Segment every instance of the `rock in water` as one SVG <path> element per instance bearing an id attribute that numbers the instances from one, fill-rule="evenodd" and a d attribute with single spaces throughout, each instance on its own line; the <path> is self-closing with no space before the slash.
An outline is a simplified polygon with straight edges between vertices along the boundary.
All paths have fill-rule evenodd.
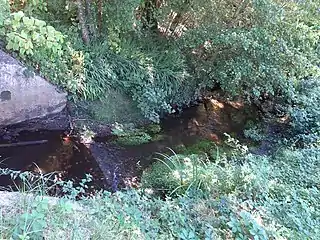
<path id="1" fill-rule="evenodd" d="M 25 67 L 21 65 L 21 63 L 6 53 L 0 50 L 0 126 L 10 125 L 32 119 L 46 116 L 50 114 L 58 113 L 66 107 L 67 99 L 67 94 L 58 90 L 56 87 L 49 83 L 44 79 L 30 71 Z"/>

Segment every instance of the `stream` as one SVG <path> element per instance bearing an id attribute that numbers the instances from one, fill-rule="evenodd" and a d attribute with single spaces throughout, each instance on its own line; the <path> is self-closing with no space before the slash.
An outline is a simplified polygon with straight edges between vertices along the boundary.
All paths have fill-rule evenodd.
<path id="1" fill-rule="evenodd" d="M 123 146 L 116 143 L 112 137 L 96 137 L 90 142 L 83 143 L 79 138 L 67 137 L 64 131 L 48 131 L 40 129 L 36 131 L 14 133 L 13 129 L 8 128 L 0 132 L 0 168 L 46 174 L 54 172 L 63 181 L 72 180 L 78 182 L 87 174 L 92 174 L 92 181 L 89 186 L 92 190 L 106 189 L 114 191 L 126 186 L 137 187 L 142 171 L 151 165 L 155 160 L 156 153 L 168 151 L 168 147 L 172 149 L 181 146 L 188 147 L 202 139 L 213 141 L 218 144 L 223 141 L 223 133 L 231 133 L 236 136 L 241 136 L 245 125 L 247 121 L 256 118 L 252 110 L 247 108 L 240 102 L 222 102 L 215 99 L 210 99 L 204 103 L 188 108 L 181 113 L 163 119 L 161 123 L 161 138 L 147 143 L 134 146 Z M 0 190 L 11 188 L 16 191 L 17 185 L 9 176 L 0 176 Z"/>

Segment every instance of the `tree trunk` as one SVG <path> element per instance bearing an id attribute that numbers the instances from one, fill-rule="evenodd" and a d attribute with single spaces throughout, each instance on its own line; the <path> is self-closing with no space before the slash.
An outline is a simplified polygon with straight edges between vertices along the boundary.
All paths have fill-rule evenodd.
<path id="1" fill-rule="evenodd" d="M 86 17 L 87 23 L 86 21 L 89 30 L 90 36 L 91 36 L 95 37 L 96 35 L 96 30 L 94 20 L 92 16 L 92 3 L 91 5 L 92 0 L 85 0 Z"/>
<path id="2" fill-rule="evenodd" d="M 102 21 L 103 9 L 103 5 L 102 0 L 98 0 L 98 9 L 97 24 L 99 36 L 101 36 L 102 32 Z"/>
<path id="3" fill-rule="evenodd" d="M 81 30 L 83 42 L 87 45 L 89 44 L 90 40 L 88 27 L 86 23 L 86 19 L 85 10 L 83 6 L 82 0 L 77 0 L 78 16 L 78 18 Z"/>

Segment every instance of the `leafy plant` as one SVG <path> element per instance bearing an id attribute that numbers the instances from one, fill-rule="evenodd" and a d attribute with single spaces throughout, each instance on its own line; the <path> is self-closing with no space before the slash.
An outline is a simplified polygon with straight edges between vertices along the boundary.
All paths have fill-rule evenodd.
<path id="1" fill-rule="evenodd" d="M 47 7 L 47 1 L 43 0 L 28 0 L 26 5 L 24 9 L 30 15 L 31 15 L 35 12 L 44 12 L 48 10 Z"/>
<path id="2" fill-rule="evenodd" d="M 266 232 L 262 226 L 257 223 L 254 219 L 249 212 L 243 211 L 242 211 L 237 215 L 239 216 L 232 216 L 230 217 L 230 221 L 227 223 L 236 239 L 239 240 L 251 239 L 251 238 L 255 240 L 265 240 L 269 239 Z"/>
<path id="3" fill-rule="evenodd" d="M 112 133 L 113 134 L 118 137 L 117 142 L 124 145 L 137 145 L 145 143 L 151 141 L 152 137 L 142 129 L 137 129 L 131 124 L 124 125 L 117 123 L 113 124 Z"/>
<path id="4" fill-rule="evenodd" d="M 15 226 L 13 234 L 13 239 L 18 239 L 22 240 L 33 239 L 38 240 L 43 239 L 43 235 L 44 231 L 47 227 L 47 222 L 45 218 L 45 215 L 48 210 L 48 201 L 41 201 L 41 204 L 35 203 L 30 206 L 28 206 L 28 209 L 22 214 L 17 218 L 16 226 Z"/>
<path id="5" fill-rule="evenodd" d="M 244 135 L 245 137 L 257 142 L 261 142 L 262 140 L 266 139 L 266 135 L 262 126 L 258 125 L 254 125 L 244 130 Z"/>
<path id="6" fill-rule="evenodd" d="M 49 58 L 60 57 L 63 55 L 62 45 L 64 41 L 64 37 L 61 32 L 56 31 L 52 26 L 47 26 L 45 22 L 34 18 L 25 16 L 23 12 L 21 11 L 16 13 L 12 13 L 10 18 L 9 18 L 4 21 L 5 31 L 7 43 L 6 48 L 10 50 L 18 51 L 21 57 L 24 58 L 27 56 L 32 56 L 34 53 L 34 51 L 42 51 L 44 55 L 46 53 Z"/>
<path id="7" fill-rule="evenodd" d="M 289 107 L 289 111 L 291 118 L 290 124 L 292 128 L 293 140 L 301 144 L 308 144 L 317 143 L 320 138 L 320 108 L 318 103 L 320 102 L 320 93 L 319 95 L 320 87 L 320 79 L 307 79 L 299 84 L 297 92 L 294 97 L 293 102 L 293 107 Z"/>
<path id="8" fill-rule="evenodd" d="M 266 1 L 255 0 L 243 2 L 238 8 L 231 8 L 222 11 L 226 15 L 216 15 L 220 19 L 216 22 L 203 22 L 198 28 L 190 29 L 181 37 L 182 45 L 195 52 L 190 59 L 195 69 L 195 75 L 202 79 L 202 84 L 209 87 L 220 86 L 225 91 L 233 95 L 245 95 L 252 99 L 258 99 L 264 95 L 275 96 L 281 94 L 290 97 L 293 91 L 294 84 L 309 76 L 315 76 L 319 73 L 317 52 L 317 47 L 319 39 L 319 32 L 314 30 L 319 22 L 315 20 L 312 24 L 306 14 L 315 11 L 316 1 L 300 2 L 274 1 L 270 0 Z M 229 18 L 227 12 L 233 9 L 239 9 L 234 14 L 240 17 L 223 24 L 220 22 Z M 239 20 L 237 27 L 231 25 Z"/>
<path id="9" fill-rule="evenodd" d="M 194 99 L 195 92 L 192 88 L 194 82 L 186 80 L 190 77 L 185 69 L 184 61 L 182 55 L 177 53 L 178 50 L 176 45 L 170 45 L 164 41 L 159 42 L 151 36 L 146 36 L 145 39 L 135 36 L 125 40 L 122 44 L 122 50 L 117 54 L 109 50 L 106 51 L 106 46 L 97 46 L 97 51 L 91 52 L 90 57 L 91 60 L 86 68 L 95 70 L 88 73 L 87 81 L 93 89 L 97 89 L 102 85 L 110 85 L 117 89 L 121 89 L 136 102 L 137 106 L 145 117 L 155 122 L 159 122 L 161 114 L 173 112 L 171 104 L 181 105 L 185 103 L 190 102 L 190 98 Z M 149 40 L 159 47 L 156 48 L 150 46 Z M 101 98 L 103 92 L 103 88 L 96 97 Z M 180 89 L 183 84 L 185 91 L 181 92 Z M 87 94 L 89 98 L 95 97 L 91 94 Z M 99 83 L 96 82 L 99 77 Z"/>

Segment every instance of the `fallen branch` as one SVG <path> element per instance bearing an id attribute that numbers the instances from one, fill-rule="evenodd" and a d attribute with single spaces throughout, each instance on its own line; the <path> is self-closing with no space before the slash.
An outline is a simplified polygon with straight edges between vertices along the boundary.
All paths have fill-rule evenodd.
<path id="1" fill-rule="evenodd" d="M 46 143 L 49 141 L 47 140 L 39 140 L 37 141 L 28 141 L 13 143 L 4 144 L 0 144 L 0 148 L 8 147 L 12 147 L 23 146 L 34 145 Z"/>

